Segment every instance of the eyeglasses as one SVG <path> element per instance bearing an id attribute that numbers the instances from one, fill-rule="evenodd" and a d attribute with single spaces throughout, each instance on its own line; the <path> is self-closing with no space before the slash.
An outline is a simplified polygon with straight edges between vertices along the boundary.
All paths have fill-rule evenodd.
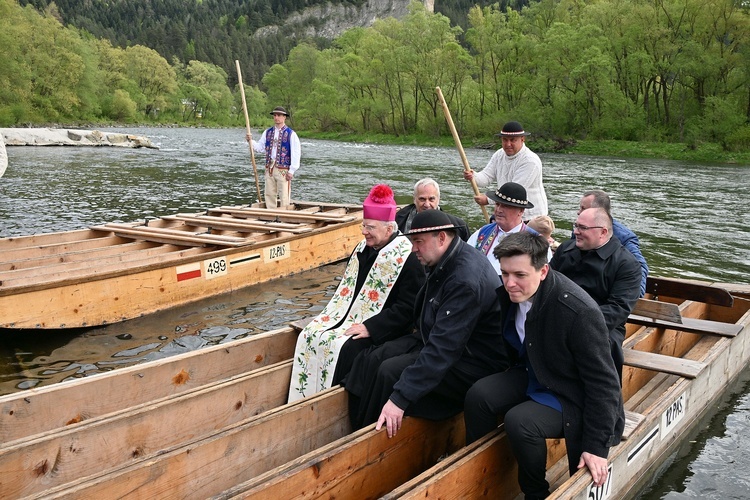
<path id="1" fill-rule="evenodd" d="M 590 229 L 599 228 L 603 228 L 603 226 L 590 226 L 582 225 L 574 222 L 573 227 L 574 231 L 576 229 L 580 231 L 585 231 Z"/>
<path id="2" fill-rule="evenodd" d="M 368 224 L 361 224 L 360 226 L 362 230 L 366 231 L 366 232 L 370 233 L 377 229 L 377 226 Z"/>

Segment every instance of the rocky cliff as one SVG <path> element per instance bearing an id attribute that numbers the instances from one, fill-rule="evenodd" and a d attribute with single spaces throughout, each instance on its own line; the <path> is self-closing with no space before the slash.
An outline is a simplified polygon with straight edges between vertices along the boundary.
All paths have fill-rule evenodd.
<path id="1" fill-rule="evenodd" d="M 280 26 L 268 26 L 260 29 L 255 33 L 255 37 L 263 37 L 280 32 L 296 34 L 305 37 L 320 37 L 330 39 L 334 39 L 348 29 L 355 27 L 367 27 L 372 25 L 375 20 L 390 17 L 400 19 L 408 13 L 408 7 L 412 0 L 369 0 L 361 6 L 346 5 L 342 4 L 333 5 L 329 3 L 308 8 L 303 11 L 292 15 Z M 434 12 L 434 0 L 422 0 L 428 12 Z"/>

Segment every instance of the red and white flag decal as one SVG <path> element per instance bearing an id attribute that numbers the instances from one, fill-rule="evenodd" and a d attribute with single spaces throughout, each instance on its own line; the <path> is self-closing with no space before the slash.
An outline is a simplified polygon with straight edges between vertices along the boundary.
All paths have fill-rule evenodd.
<path id="1" fill-rule="evenodd" d="M 194 263 L 178 266 L 176 268 L 176 273 L 178 282 L 201 277 L 201 262 L 196 262 Z"/>

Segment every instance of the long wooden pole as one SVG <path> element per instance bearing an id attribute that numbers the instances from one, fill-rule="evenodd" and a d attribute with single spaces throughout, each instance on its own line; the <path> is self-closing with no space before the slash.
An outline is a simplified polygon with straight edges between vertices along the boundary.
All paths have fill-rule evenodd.
<path id="1" fill-rule="evenodd" d="M 436 91 L 444 112 L 445 117 L 454 139 L 455 144 L 464 165 L 464 170 L 468 172 L 471 171 L 468 160 L 466 156 L 460 139 L 453 122 L 450 111 L 445 100 L 440 87 L 436 87 Z M 472 178 L 470 182 L 476 197 L 481 194 L 476 183 L 475 179 Z M 487 223 L 490 219 L 488 213 L 484 205 L 480 205 L 486 221 Z"/>
<path id="2" fill-rule="evenodd" d="M 257 194 L 257 201 L 259 202 L 262 200 L 258 177 L 258 173 L 254 154 L 254 150 L 252 145 L 251 130 L 247 108 L 244 86 L 242 79 L 239 61 L 235 60 L 236 67 L 238 78 L 238 82 L 242 99 L 242 103 L 246 126 L 246 131 L 249 141 L 248 140 L 250 154 L 251 158 L 251 162 L 253 169 Z"/>

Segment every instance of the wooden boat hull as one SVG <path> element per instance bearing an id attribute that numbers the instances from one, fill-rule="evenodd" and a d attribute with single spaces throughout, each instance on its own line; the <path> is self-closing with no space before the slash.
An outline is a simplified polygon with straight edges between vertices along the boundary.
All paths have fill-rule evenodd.
<path id="1" fill-rule="evenodd" d="M 295 332 L 284 329 L 190 353 L 67 383 L 0 397 L 0 471 L 0 488 L 17 496 L 65 498 L 108 496 L 139 498 L 168 495 L 194 499 L 215 495 L 220 498 L 316 498 L 324 495 L 345 498 L 516 498 L 519 492 L 515 477 L 515 464 L 502 428 L 469 446 L 463 446 L 462 416 L 436 423 L 407 417 L 401 432 L 391 440 L 371 426 L 350 435 L 345 392 L 339 387 L 289 405 L 266 391 L 281 391 L 286 386 Z M 563 439 L 548 441 L 548 476 L 555 498 L 620 498 L 631 493 L 698 422 L 700 418 L 747 365 L 750 354 L 750 289 L 734 288 L 738 298 L 731 306 L 691 301 L 663 294 L 658 300 L 677 306 L 681 317 L 667 316 L 670 320 L 684 321 L 692 331 L 704 327 L 708 334 L 665 327 L 660 315 L 649 325 L 629 325 L 624 349 L 647 354 L 627 360 L 622 379 L 628 419 L 625 439 L 610 451 L 611 478 L 603 488 L 593 488 L 590 475 L 583 469 L 569 479 Z M 117 397 L 104 398 L 101 413 L 94 413 L 89 400 L 117 386 L 131 386 L 132 407 L 117 409 Z M 96 451 L 98 441 L 109 444 L 115 451 Z M 646 315 L 648 304 L 638 310 Z M 35 423 L 49 419 L 49 425 Z"/>
<path id="2" fill-rule="evenodd" d="M 82 231 L 0 240 L 0 328 L 29 329 L 74 328 L 102 325 L 130 319 L 310 269 L 346 258 L 360 239 L 361 209 L 340 206 L 323 206 L 323 212 L 331 214 L 331 220 L 300 219 L 296 224 L 277 224 L 269 229 L 252 226 L 246 220 L 231 216 L 220 217 L 201 215 L 200 223 L 207 228 L 228 226 L 239 230 L 223 230 L 221 234 L 196 234 L 187 231 L 185 221 L 166 218 L 147 224 L 113 224 Z M 104 255 L 111 247 L 119 247 L 123 252 Z M 81 248 L 84 243 L 94 248 Z M 194 220 L 199 216 L 186 215 Z"/>

